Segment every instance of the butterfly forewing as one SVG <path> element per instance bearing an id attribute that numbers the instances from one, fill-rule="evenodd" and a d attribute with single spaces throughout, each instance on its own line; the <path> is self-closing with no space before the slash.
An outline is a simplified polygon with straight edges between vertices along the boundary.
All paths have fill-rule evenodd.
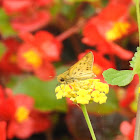
<path id="1" fill-rule="evenodd" d="M 69 76 L 72 78 L 77 79 L 81 79 L 82 81 L 83 77 L 85 80 L 85 78 L 87 79 L 93 77 L 94 73 L 93 75 L 93 63 L 94 59 L 93 61 L 93 56 L 92 52 L 89 52 L 88 54 L 84 56 L 84 57 L 71 67 L 70 66 L 69 72 Z"/>

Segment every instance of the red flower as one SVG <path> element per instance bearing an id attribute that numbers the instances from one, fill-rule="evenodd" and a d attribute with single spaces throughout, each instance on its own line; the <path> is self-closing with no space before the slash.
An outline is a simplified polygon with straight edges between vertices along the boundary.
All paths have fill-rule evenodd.
<path id="1" fill-rule="evenodd" d="M 128 140 L 133 140 L 134 136 L 135 125 L 136 123 L 136 118 L 134 118 L 131 123 L 127 122 L 128 121 L 123 121 L 120 126 L 120 130 L 122 134 L 128 138 Z"/>
<path id="2" fill-rule="evenodd" d="M 16 137 L 24 139 L 29 137 L 34 133 L 42 132 L 43 131 L 50 127 L 50 122 L 47 118 L 47 114 L 39 112 L 39 111 L 33 109 L 34 107 L 34 100 L 26 95 L 19 94 L 14 96 L 14 99 L 16 107 L 15 118 L 10 121 L 8 127 L 7 135 L 9 139 L 13 139 L 11 138 Z"/>
<path id="3" fill-rule="evenodd" d="M 13 96 L 12 92 L 10 89 L 6 89 L 4 90 L 1 86 L 0 89 L 0 121 L 2 121 L 8 121 L 7 132 L 7 136 L 10 140 L 11 139 L 14 137 L 23 138 L 27 138 L 31 136 L 32 134 L 41 132 L 45 130 L 50 127 L 51 124 L 49 118 L 48 120 L 47 115 L 49 114 L 40 112 L 39 111 L 34 109 L 34 100 L 26 95 L 19 94 Z M 0 140 L 6 140 L 1 138 L 6 138 L 5 133 L 1 134 L 1 132 L 4 132 L 6 126 L 5 122 L 2 122 L 2 126 L 1 123 L 1 122 L 0 123 Z"/>
<path id="4" fill-rule="evenodd" d="M 120 103 L 119 103 L 121 107 L 126 107 L 130 105 L 130 102 L 131 104 L 133 100 L 134 101 L 136 94 L 135 94 L 137 86 L 138 88 L 139 83 L 139 79 L 138 75 L 135 75 L 132 82 L 130 83 L 126 89 L 125 96 L 123 99 L 121 99 Z"/>
<path id="5" fill-rule="evenodd" d="M 48 32 L 42 31 L 38 31 L 33 37 L 33 35 L 29 33 L 21 34 L 21 38 L 26 42 L 20 46 L 18 54 L 18 63 L 21 68 L 27 71 L 33 71 L 36 75 L 38 77 L 43 80 L 49 80 L 55 77 L 55 70 L 52 64 L 52 62 L 61 60 L 60 59 L 60 55 L 62 46 L 60 42 L 57 40 L 56 40 L 54 36 Z"/>
<path id="6" fill-rule="evenodd" d="M 128 4 L 127 6 L 123 4 L 112 2 L 110 2 L 107 7 L 102 10 L 99 15 L 96 16 L 90 19 L 85 26 L 83 32 L 84 38 L 81 40 L 86 44 L 92 46 L 96 46 L 98 51 L 103 54 L 108 54 L 112 55 L 112 54 L 116 55 L 122 59 L 126 59 L 127 60 L 132 58 L 133 54 L 133 53 L 129 51 L 124 49 L 118 45 L 112 42 L 119 39 L 137 30 L 137 26 L 136 25 L 133 21 L 129 21 L 128 18 L 127 13 L 128 15 Z"/>
<path id="7" fill-rule="evenodd" d="M 34 12 L 32 14 L 26 13 L 28 14 L 23 14 L 17 17 L 14 17 L 12 21 L 11 22 L 12 27 L 17 31 L 20 32 L 30 32 L 38 29 L 46 25 L 47 25 L 50 20 L 51 16 L 49 12 L 44 10 L 40 11 Z"/>
<path id="8" fill-rule="evenodd" d="M 19 46 L 19 42 L 12 38 L 7 38 L 9 39 L 3 40 L 3 42 L 6 48 L 6 50 L 2 57 L 0 61 L 0 70 L 1 74 L 3 74 L 7 76 L 13 74 L 19 74 L 21 72 L 18 66 L 17 65 L 17 55 L 16 57 L 17 53 L 16 55 Z"/>
<path id="9" fill-rule="evenodd" d="M 6 127 L 7 125 L 5 121 L 0 121 L 0 140 L 6 140 Z"/>

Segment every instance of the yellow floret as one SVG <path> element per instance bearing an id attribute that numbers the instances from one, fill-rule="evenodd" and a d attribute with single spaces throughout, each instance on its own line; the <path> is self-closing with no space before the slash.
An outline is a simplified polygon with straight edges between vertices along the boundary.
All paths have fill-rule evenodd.
<path id="1" fill-rule="evenodd" d="M 76 99 L 77 103 L 84 104 L 88 104 L 90 99 L 91 99 L 91 96 L 89 95 L 87 90 L 82 89 L 78 91 L 77 94 L 78 95 L 80 95 L 76 97 Z"/>
<path id="2" fill-rule="evenodd" d="M 58 90 L 60 91 L 56 94 L 57 99 L 61 99 L 63 97 L 64 93 L 62 90 Z"/>
<path id="3" fill-rule="evenodd" d="M 106 103 L 107 98 L 105 94 L 104 93 L 100 93 L 100 97 L 99 104 Z"/>
<path id="4" fill-rule="evenodd" d="M 64 87 L 64 91 L 67 92 L 71 92 L 72 90 L 69 85 L 67 85 Z"/>
<path id="5" fill-rule="evenodd" d="M 99 95 L 97 94 L 101 94 L 100 93 L 98 90 L 94 90 L 91 94 L 92 97 L 95 97 Z"/>

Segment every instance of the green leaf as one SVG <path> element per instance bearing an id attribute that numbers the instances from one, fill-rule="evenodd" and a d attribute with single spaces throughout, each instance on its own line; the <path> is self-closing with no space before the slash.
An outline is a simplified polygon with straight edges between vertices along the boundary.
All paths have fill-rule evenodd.
<path id="1" fill-rule="evenodd" d="M 88 112 L 92 113 L 96 113 L 102 115 L 111 114 L 109 113 L 115 112 L 119 110 L 118 101 L 114 90 L 112 89 L 110 89 L 110 90 L 107 96 L 108 96 L 107 102 L 103 104 L 99 104 L 94 102 L 88 105 L 87 104 L 87 108 Z"/>
<path id="2" fill-rule="evenodd" d="M 35 101 L 35 107 L 43 111 L 60 111 L 65 112 L 67 109 L 66 101 L 65 98 L 61 99 L 62 100 L 57 100 L 55 94 L 55 87 L 57 86 L 58 82 L 57 83 L 56 79 L 48 82 L 44 82 L 33 76 L 25 77 L 26 76 L 22 77 L 19 77 L 21 78 L 16 80 L 16 78 L 13 79 L 13 84 L 12 82 L 8 84 L 8 87 L 11 87 L 13 89 L 14 93 L 19 94 L 21 93 L 26 94 L 33 97 Z M 66 67 L 62 67 L 57 69 L 57 72 L 60 73 L 66 69 Z"/>
<path id="3" fill-rule="evenodd" d="M 1 7 L 0 10 L 0 32 L 2 35 L 6 37 L 16 35 L 16 33 L 13 29 L 10 23 L 10 21 L 9 17 Z"/>
<path id="4" fill-rule="evenodd" d="M 103 75 L 105 79 L 106 82 L 107 80 L 107 83 L 113 85 L 124 86 L 128 84 L 132 81 L 134 74 L 132 70 L 124 70 L 118 71 L 114 69 L 111 68 L 103 72 Z"/>
<path id="5" fill-rule="evenodd" d="M 133 59 L 132 57 L 132 61 L 130 61 L 130 66 L 134 68 L 133 69 L 134 74 L 140 74 L 140 47 L 137 47 L 137 52 L 135 53 Z"/>

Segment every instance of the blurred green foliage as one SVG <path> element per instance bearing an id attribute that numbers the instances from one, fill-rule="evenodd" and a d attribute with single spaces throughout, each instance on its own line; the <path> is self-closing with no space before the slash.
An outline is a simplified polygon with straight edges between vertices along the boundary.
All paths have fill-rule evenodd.
<path id="1" fill-rule="evenodd" d="M 3 36 L 8 37 L 8 36 L 12 36 L 16 35 L 16 33 L 11 26 L 9 17 L 4 11 L 1 7 L 0 9 L 0 32 Z"/>

